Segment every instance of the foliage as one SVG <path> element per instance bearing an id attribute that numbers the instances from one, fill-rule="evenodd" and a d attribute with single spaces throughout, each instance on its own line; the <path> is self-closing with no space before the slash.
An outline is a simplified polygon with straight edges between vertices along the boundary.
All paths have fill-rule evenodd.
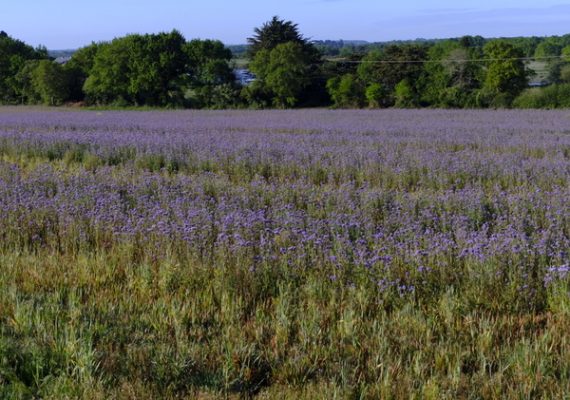
<path id="1" fill-rule="evenodd" d="M 254 85 L 263 88 L 270 96 L 274 105 L 280 108 L 292 107 L 297 103 L 303 91 L 310 83 L 310 66 L 311 60 L 307 58 L 307 55 L 302 45 L 294 42 L 281 43 L 271 50 L 264 49 L 258 52 L 250 65 L 250 69 L 256 75 L 257 79 Z"/>
<path id="2" fill-rule="evenodd" d="M 43 59 L 47 59 L 47 50 L 44 48 L 35 49 L 21 41 L 10 37 L 6 32 L 2 31 L 0 33 L 0 103 L 14 103 L 20 100 L 18 84 L 15 80 L 17 74 L 26 64 L 27 60 Z"/>
<path id="3" fill-rule="evenodd" d="M 34 74 L 39 62 L 38 60 L 27 60 L 14 77 L 13 82 L 14 88 L 15 86 L 14 94 L 18 96 L 20 104 L 39 104 L 41 101 L 40 97 L 34 85 Z"/>
<path id="4" fill-rule="evenodd" d="M 297 25 L 289 21 L 282 20 L 275 16 L 269 21 L 254 30 L 254 36 L 248 39 L 251 62 L 249 67 L 257 79 L 251 87 L 244 90 L 244 94 L 249 103 L 257 107 L 264 107 L 272 105 L 279 108 L 291 107 L 300 104 L 322 104 L 325 82 L 325 78 L 321 69 L 321 55 L 317 48 L 299 33 Z"/>
<path id="5" fill-rule="evenodd" d="M 560 55 L 562 47 L 562 43 L 558 37 L 547 37 L 537 45 L 534 55 L 534 57 L 539 58 L 543 58 L 556 57 Z"/>
<path id="6" fill-rule="evenodd" d="M 235 84 L 235 77 L 229 63 L 232 57 L 232 52 L 219 41 L 209 40 L 193 40 L 185 44 L 184 49 L 187 56 L 187 65 L 186 69 L 187 73 L 188 87 L 194 92 L 191 101 L 192 106 L 199 108 L 220 108 L 231 107 L 235 105 L 238 97 L 238 89 Z"/>
<path id="7" fill-rule="evenodd" d="M 367 101 L 370 108 L 377 108 L 385 106 L 384 100 L 386 99 L 386 94 L 384 89 L 381 84 L 377 83 L 372 83 L 366 88 L 365 95 Z"/>
<path id="8" fill-rule="evenodd" d="M 561 67 L 559 76 L 560 81 L 564 83 L 570 83 L 570 64 L 566 64 Z"/>
<path id="9" fill-rule="evenodd" d="M 353 41 L 310 41 L 300 33 L 298 25 L 276 16 L 256 29 L 247 46 L 251 69 L 257 76 L 256 80 L 241 87 L 233 75 L 232 50 L 216 40 L 193 40 L 188 43 L 178 31 L 148 35 L 130 35 L 108 42 L 94 43 L 78 50 L 63 68 L 35 61 L 47 59 L 47 49 L 39 47 L 35 49 L 1 32 L 0 37 L 0 102 L 54 105 L 75 102 L 80 105 L 121 107 L 260 108 L 321 107 L 331 105 L 335 107 L 440 107 L 444 108 L 511 107 L 514 99 L 526 89 L 533 72 L 524 57 L 545 57 L 546 61 L 533 63 L 532 68 L 546 66 L 548 73 L 541 83 L 565 84 L 570 81 L 569 55 L 570 51 L 570 35 L 545 37 L 523 37 L 488 40 L 478 36 L 466 36 L 456 39 L 399 41 L 372 43 Z M 522 99 L 545 97 L 541 90 L 525 93 Z M 534 104 L 555 104 L 558 108 L 563 102 L 528 101 Z M 232 46 L 238 54 L 245 54 L 246 46 Z"/>
<path id="10" fill-rule="evenodd" d="M 327 89 L 335 107 L 340 108 L 357 108 L 363 106 L 363 93 L 361 84 L 353 74 L 347 74 L 340 77 L 331 78 L 327 82 Z"/>
<path id="11" fill-rule="evenodd" d="M 513 102 L 513 106 L 517 108 L 529 109 L 530 108 L 542 108 L 547 109 L 562 108 L 566 108 L 570 107 L 570 83 L 563 84 L 557 84 L 542 88 L 534 88 L 523 91 Z"/>
<path id="12" fill-rule="evenodd" d="M 512 45 L 500 40 L 496 40 L 487 43 L 484 48 L 485 56 L 490 59 L 488 66 L 484 84 L 484 88 L 488 96 L 496 101 L 501 98 L 500 103 L 509 106 L 511 101 L 527 87 L 528 81 L 528 74 L 521 59 L 524 55 L 521 51 Z"/>
<path id="13" fill-rule="evenodd" d="M 17 94 L 19 95 L 22 104 L 42 104 L 50 106 L 55 106 L 60 105 L 70 99 L 70 73 L 60 65 L 49 60 L 32 60 L 26 62 L 15 77 L 14 82 Z"/>
<path id="14" fill-rule="evenodd" d="M 413 88 L 408 79 L 404 79 L 396 85 L 394 97 L 395 97 L 395 106 L 399 108 L 408 108 L 416 106 L 417 102 L 415 97 Z"/>
<path id="15" fill-rule="evenodd" d="M 181 97 L 181 88 L 178 83 L 186 65 L 186 57 L 183 50 L 185 40 L 179 32 L 173 31 L 169 33 L 163 33 L 152 35 L 129 35 L 123 38 L 114 39 L 112 42 L 100 45 L 96 53 L 90 73 L 84 85 L 84 90 L 87 96 L 91 101 L 104 103 L 121 102 L 139 105 L 166 105 L 176 103 Z"/>
<path id="16" fill-rule="evenodd" d="M 279 45 L 291 42 L 298 44 L 307 52 L 307 55 L 318 55 L 316 48 L 305 39 L 298 29 L 298 25 L 290 21 L 281 20 L 278 16 L 274 16 L 270 21 L 266 22 L 260 27 L 254 28 L 254 35 L 247 39 L 249 46 L 248 51 L 250 59 L 254 59 L 259 51 L 263 50 L 270 51 Z"/>
<path id="17" fill-rule="evenodd" d="M 563 61 L 568 62 L 570 62 L 570 45 L 566 45 L 561 51 L 561 54 Z"/>
<path id="18" fill-rule="evenodd" d="M 464 37 L 459 42 L 450 40 L 441 42 L 429 49 L 429 61 L 425 66 L 425 73 L 420 83 L 422 101 L 433 106 L 457 108 L 474 106 L 475 92 L 481 87 L 484 74 L 481 63 L 470 61 L 479 58 L 482 54 L 480 48 L 476 47 L 470 37 Z"/>
<path id="19" fill-rule="evenodd" d="M 89 45 L 81 48 L 74 52 L 69 62 L 63 67 L 68 71 L 70 83 L 70 96 L 72 100 L 79 101 L 84 100 L 85 95 L 83 88 L 87 79 L 91 73 L 95 62 L 95 57 L 99 49 L 104 44 L 96 43 L 92 43 Z"/>
<path id="20" fill-rule="evenodd" d="M 412 97 L 416 98 L 418 93 L 418 89 L 415 84 L 420 78 L 424 70 L 423 61 L 425 61 L 427 56 L 426 48 L 422 46 L 412 45 L 404 45 L 402 46 L 390 45 L 382 51 L 372 51 L 365 56 L 358 68 L 358 78 L 367 86 L 376 83 L 380 84 L 385 89 L 386 97 L 383 101 L 384 104 L 393 104 L 395 100 L 395 93 L 396 85 L 405 80 L 413 93 Z"/>
<path id="21" fill-rule="evenodd" d="M 69 87 L 69 77 L 65 69 L 58 64 L 48 60 L 40 60 L 32 75 L 32 83 L 43 104 L 53 106 L 60 105 L 66 101 L 70 96 Z"/>

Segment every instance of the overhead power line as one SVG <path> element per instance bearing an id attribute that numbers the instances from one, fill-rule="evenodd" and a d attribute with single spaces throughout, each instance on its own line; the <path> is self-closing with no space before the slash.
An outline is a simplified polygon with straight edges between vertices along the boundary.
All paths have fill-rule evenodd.
<path id="1" fill-rule="evenodd" d="M 335 59 L 326 59 L 327 62 L 333 62 L 353 64 L 398 64 L 415 63 L 419 64 L 426 63 L 446 63 L 477 62 L 507 61 L 533 61 L 559 59 L 569 58 L 566 56 L 547 56 L 543 57 L 530 57 L 508 58 L 493 58 L 471 59 L 453 59 L 431 60 L 357 60 Z"/>

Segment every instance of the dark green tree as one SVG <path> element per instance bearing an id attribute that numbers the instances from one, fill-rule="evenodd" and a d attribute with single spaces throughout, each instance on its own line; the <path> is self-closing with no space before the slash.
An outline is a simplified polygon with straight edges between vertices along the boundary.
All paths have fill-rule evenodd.
<path id="1" fill-rule="evenodd" d="M 354 74 L 346 74 L 341 77 L 336 77 L 332 78 L 327 81 L 327 89 L 332 100 L 335 108 L 359 108 L 363 106 L 364 102 L 364 93 L 362 84 Z"/>
<path id="2" fill-rule="evenodd" d="M 238 102 L 239 90 L 235 82 L 235 76 L 231 67 L 230 62 L 232 58 L 232 52 L 224 46 L 222 42 L 213 40 L 191 40 L 184 47 L 187 57 L 187 70 L 188 85 L 191 90 L 191 102 L 193 106 L 212 108 L 226 108 L 235 106 Z"/>
<path id="3" fill-rule="evenodd" d="M 317 48 L 300 34 L 296 24 L 275 17 L 260 28 L 255 28 L 255 35 L 248 39 L 250 47 L 249 53 L 252 58 L 250 68 L 257 78 L 254 84 L 244 90 L 244 97 L 251 105 L 263 107 L 270 105 L 281 107 L 290 107 L 301 104 L 306 105 L 320 104 L 324 101 L 328 101 L 325 88 L 326 80 L 323 75 L 321 56 Z"/>
<path id="4" fill-rule="evenodd" d="M 528 86 L 528 73 L 525 69 L 525 65 L 522 59 L 524 55 L 520 49 L 502 40 L 495 40 L 487 43 L 484 48 L 485 55 L 489 60 L 485 79 L 482 92 L 483 100 L 493 106 L 510 106 L 512 100 Z"/>
<path id="5" fill-rule="evenodd" d="M 41 104 L 41 98 L 34 85 L 34 75 L 35 71 L 38 66 L 39 60 L 27 60 L 14 77 L 14 85 L 17 89 L 15 91 L 19 98 L 19 103 L 24 104 Z"/>
<path id="6" fill-rule="evenodd" d="M 262 50 L 258 52 L 250 65 L 250 68 L 257 78 L 253 86 L 262 86 L 266 92 L 270 93 L 271 98 L 274 105 L 281 108 L 291 107 L 297 104 L 301 96 L 303 91 L 310 83 L 310 62 L 301 44 L 293 42 L 281 43 L 271 50 Z"/>
<path id="7" fill-rule="evenodd" d="M 129 82 L 130 78 L 129 67 L 130 62 L 129 58 L 128 43 L 123 37 L 122 39 L 114 39 L 113 42 L 100 44 L 93 61 L 93 65 L 89 74 L 83 86 L 83 90 L 87 100 L 91 103 L 109 104 L 113 102 L 120 103 L 125 105 L 133 102 L 129 94 Z"/>
<path id="8" fill-rule="evenodd" d="M 382 85 L 378 83 L 372 83 L 366 88 L 365 95 L 367 101 L 370 108 L 378 108 L 386 106 L 385 101 L 386 97 L 386 92 Z"/>
<path id="9" fill-rule="evenodd" d="M 178 31 L 148 35 L 129 35 L 125 37 L 116 39 L 109 43 L 99 45 L 93 61 L 93 65 L 83 88 L 90 101 L 106 103 L 114 102 L 139 105 L 165 106 L 175 103 L 182 98 L 180 80 L 187 64 L 187 57 L 183 47 L 186 41 Z"/>
<path id="10" fill-rule="evenodd" d="M 482 50 L 477 46 L 471 47 L 468 40 L 463 37 L 460 41 L 451 40 L 443 41 L 436 44 L 429 49 L 429 61 L 425 65 L 425 72 L 420 87 L 421 97 L 424 104 L 440 107 L 451 107 L 458 108 L 475 105 L 475 94 L 482 84 L 483 75 L 482 64 L 473 60 L 482 58 Z"/>
<path id="11" fill-rule="evenodd" d="M 12 103 L 21 101 L 21 97 L 19 91 L 18 83 L 16 79 L 16 75 L 25 65 L 27 60 L 43 59 L 47 59 L 47 50 L 42 47 L 35 49 L 21 41 L 11 37 L 3 30 L 0 34 L 0 103 Z"/>
<path id="12" fill-rule="evenodd" d="M 405 80 L 412 90 L 415 101 L 419 99 L 418 93 L 420 78 L 424 72 L 423 63 L 427 58 L 427 48 L 424 46 L 412 45 L 389 45 L 382 51 L 375 50 L 368 53 L 363 59 L 357 70 L 358 77 L 362 82 L 366 86 L 376 83 L 380 84 L 385 91 L 386 97 L 383 101 L 386 105 L 392 105 L 395 101 L 395 91 L 396 85 Z"/>
<path id="13" fill-rule="evenodd" d="M 534 57 L 539 58 L 546 58 L 555 57 L 559 56 L 563 47 L 562 42 L 559 37 L 549 37 L 546 38 L 538 44 L 535 50 Z"/>
<path id="14" fill-rule="evenodd" d="M 250 59 L 254 59 L 257 53 L 262 50 L 266 50 L 270 51 L 280 44 L 284 44 L 290 42 L 297 43 L 303 47 L 308 53 L 318 54 L 318 50 L 313 46 L 309 42 L 298 30 L 298 25 L 290 21 L 281 20 L 278 16 L 274 16 L 271 20 L 265 23 L 260 27 L 254 28 L 254 35 L 247 39 L 249 46 L 248 52 Z"/>
<path id="15" fill-rule="evenodd" d="M 93 68 L 95 61 L 95 57 L 101 45 L 93 42 L 89 45 L 78 49 L 72 56 L 69 62 L 64 65 L 64 67 L 69 74 L 70 84 L 70 99 L 74 101 L 80 101 L 84 100 L 85 94 L 83 91 L 83 87 Z"/>
<path id="16" fill-rule="evenodd" d="M 62 104 L 70 99 L 70 73 L 60 65 L 50 60 L 28 60 L 15 76 L 14 81 L 16 85 L 20 103 L 25 104 L 42 104 L 50 106 L 57 106 Z"/>
<path id="17" fill-rule="evenodd" d="M 69 99 L 70 93 L 70 89 L 69 76 L 62 66 L 50 60 L 40 60 L 37 65 L 32 74 L 32 86 L 43 104 L 53 106 L 57 106 L 62 104 Z"/>

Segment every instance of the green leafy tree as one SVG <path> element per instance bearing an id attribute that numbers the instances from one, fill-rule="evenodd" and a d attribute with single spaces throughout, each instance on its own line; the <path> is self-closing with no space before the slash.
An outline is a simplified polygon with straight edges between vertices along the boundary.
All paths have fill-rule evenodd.
<path id="1" fill-rule="evenodd" d="M 85 96 L 83 89 L 85 82 L 91 73 L 95 62 L 95 57 L 99 49 L 103 45 L 96 43 L 92 43 L 89 45 L 81 48 L 74 52 L 69 62 L 64 65 L 64 67 L 69 75 L 70 85 L 70 96 L 71 100 L 78 101 L 84 100 Z"/>
<path id="2" fill-rule="evenodd" d="M 22 104 L 37 104 L 41 103 L 41 98 L 34 85 L 34 75 L 35 71 L 38 66 L 39 60 L 28 60 L 20 69 L 14 78 L 14 82 L 16 89 L 15 91 L 19 97 L 19 102 Z"/>
<path id="3" fill-rule="evenodd" d="M 538 44 L 535 50 L 534 57 L 538 58 L 542 58 L 555 57 L 559 56 L 562 49 L 562 43 L 560 39 L 561 38 L 553 37 L 546 38 Z"/>
<path id="4" fill-rule="evenodd" d="M 21 101 L 19 83 L 16 78 L 17 73 L 26 65 L 27 60 L 47 59 L 47 51 L 43 46 L 35 49 L 21 41 L 10 37 L 6 32 L 0 31 L 0 103 L 9 103 Z"/>
<path id="5" fill-rule="evenodd" d="M 480 63 L 470 61 L 481 56 L 481 51 L 479 47 L 470 47 L 470 40 L 463 38 L 458 41 L 451 40 L 439 42 L 429 49 L 429 62 L 425 64 L 425 74 L 421 83 L 421 93 L 422 101 L 427 104 L 440 107 L 461 107 L 474 105 L 475 91 L 481 87 L 483 76 L 483 71 Z"/>
<path id="6" fill-rule="evenodd" d="M 510 44 L 500 40 L 495 40 L 487 43 L 484 48 L 485 56 L 490 59 L 488 65 L 482 95 L 489 101 L 491 105 L 502 106 L 508 106 L 512 100 L 528 86 L 528 74 L 522 59 L 524 55 L 521 50 Z"/>
<path id="7" fill-rule="evenodd" d="M 554 83 L 570 83 L 570 44 L 561 49 L 561 54 L 562 58 L 557 62 L 551 63 L 550 73 L 549 80 Z"/>
<path id="8" fill-rule="evenodd" d="M 265 49 L 259 51 L 250 65 L 250 68 L 257 78 L 254 84 L 256 86 L 262 86 L 267 93 L 270 93 L 273 104 L 278 107 L 284 108 L 296 105 L 303 91 L 310 83 L 310 60 L 307 59 L 307 55 L 302 45 L 295 42 L 289 42 L 280 44 L 270 51 Z"/>
<path id="9" fill-rule="evenodd" d="M 570 83 L 570 64 L 565 64 L 567 65 L 562 66 L 560 70 L 559 81 L 562 83 Z"/>
<path id="10" fill-rule="evenodd" d="M 83 88 L 85 93 L 92 101 L 106 103 L 114 102 L 139 105 L 165 106 L 176 102 L 181 98 L 180 94 L 182 90 L 179 83 L 187 64 L 187 57 L 183 49 L 186 40 L 178 31 L 149 35 L 129 35 L 125 37 L 116 39 L 109 43 L 99 45 L 93 61 L 93 65 Z"/>
<path id="11" fill-rule="evenodd" d="M 226 108 L 237 104 L 239 94 L 239 90 L 235 82 L 235 77 L 232 69 L 230 65 L 232 54 L 230 50 L 224 46 L 222 42 L 213 40 L 192 40 L 185 45 L 184 48 L 188 59 L 186 68 L 188 80 L 188 85 L 191 89 L 192 93 L 192 104 L 199 107 L 216 108 Z"/>
<path id="12" fill-rule="evenodd" d="M 408 79 L 404 79 L 396 85 L 395 90 L 395 106 L 401 108 L 408 108 L 413 107 L 417 104 L 416 101 L 414 89 Z"/>
<path id="13" fill-rule="evenodd" d="M 129 54 L 127 41 L 123 39 L 115 39 L 109 43 L 101 44 L 94 58 L 92 67 L 90 73 L 83 86 L 83 90 L 89 102 L 107 104 L 114 102 L 132 103 L 129 94 Z"/>
<path id="14" fill-rule="evenodd" d="M 363 82 L 370 84 L 375 83 L 379 83 L 383 81 L 384 77 L 383 73 L 384 73 L 386 69 L 382 67 L 381 63 L 385 61 L 385 57 L 383 53 L 378 49 L 373 49 L 363 57 L 358 64 L 357 73 L 358 78 Z"/>
<path id="15" fill-rule="evenodd" d="M 461 47 L 466 48 L 476 49 L 477 48 L 481 48 L 485 45 L 486 41 L 482 36 L 473 36 L 468 35 L 461 37 L 458 42 Z"/>
<path id="16" fill-rule="evenodd" d="M 563 48 L 562 48 L 561 52 L 562 60 L 565 62 L 570 62 L 570 45 L 568 45 Z"/>
<path id="17" fill-rule="evenodd" d="M 562 68 L 568 63 L 564 56 L 564 40 L 560 37 L 553 36 L 551 37 L 544 38 L 537 47 L 534 56 L 543 60 L 538 60 L 546 63 L 548 74 L 546 80 L 550 83 L 562 83 L 561 74 Z"/>
<path id="18" fill-rule="evenodd" d="M 340 77 L 331 78 L 327 82 L 327 89 L 335 107 L 340 108 L 357 108 L 362 107 L 364 100 L 364 95 L 361 83 L 354 74 L 347 74 Z"/>
<path id="19" fill-rule="evenodd" d="M 29 60 L 25 64 L 14 77 L 14 81 L 17 87 L 17 92 L 20 98 L 21 104 L 43 104 L 51 106 L 56 106 L 62 104 L 70 99 L 70 75 L 62 66 L 49 60 Z"/>
<path id="20" fill-rule="evenodd" d="M 232 83 L 226 83 L 222 84 L 219 84 L 212 87 L 209 96 L 208 108 L 215 109 L 224 109 L 240 107 L 241 106 L 240 91 L 240 87 Z"/>
<path id="21" fill-rule="evenodd" d="M 418 84 L 423 73 L 423 63 L 427 58 L 427 50 L 425 46 L 411 45 L 389 45 L 381 51 L 371 51 L 363 58 L 362 62 L 359 66 L 357 72 L 358 78 L 366 87 L 374 83 L 378 83 L 385 89 L 386 97 L 383 101 L 386 105 L 394 104 L 395 100 L 395 89 L 397 84 L 405 80 L 414 93 L 414 98 L 417 99 Z"/>
<path id="22" fill-rule="evenodd" d="M 386 97 L 386 92 L 380 83 L 372 83 L 367 87 L 365 92 L 365 96 L 368 102 L 368 106 L 372 108 L 377 108 L 386 106 L 385 101 Z"/>
<path id="23" fill-rule="evenodd" d="M 524 57 L 532 57 L 536 56 L 536 51 L 538 47 L 545 39 L 541 37 L 531 36 L 533 37 L 524 37 L 506 38 L 501 40 L 512 45 L 522 51 Z"/>
<path id="24" fill-rule="evenodd" d="M 265 23 L 260 27 L 254 29 L 254 35 L 248 39 L 251 63 L 250 68 L 257 76 L 257 82 L 244 90 L 244 96 L 250 104 L 263 107 L 271 104 L 281 107 L 289 107 L 293 105 L 310 105 L 321 104 L 329 100 L 325 88 L 326 80 L 322 67 L 321 53 L 312 43 L 300 34 L 297 24 L 274 17 L 269 21 Z M 269 70 L 265 72 L 259 60 L 266 59 L 268 63 L 272 57 L 274 61 L 271 65 L 279 70 Z M 281 47 L 275 55 L 271 56 L 276 47 Z M 291 85 L 291 90 L 286 89 L 285 82 Z M 285 71 L 287 65 L 295 70 Z"/>
<path id="25" fill-rule="evenodd" d="M 69 99 L 70 91 L 69 76 L 61 65 L 58 64 L 49 60 L 40 60 L 37 65 L 32 74 L 32 84 L 35 91 L 41 100 L 43 104 L 53 106 L 61 105 L 62 104 Z"/>

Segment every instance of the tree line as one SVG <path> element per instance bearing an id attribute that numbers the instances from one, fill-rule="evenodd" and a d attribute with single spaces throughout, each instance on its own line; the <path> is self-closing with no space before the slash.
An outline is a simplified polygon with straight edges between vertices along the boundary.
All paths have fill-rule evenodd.
<path id="1" fill-rule="evenodd" d="M 327 106 L 339 108 L 428 107 L 462 108 L 491 107 L 551 108 L 570 107 L 570 35 L 542 38 L 519 38 L 487 40 L 479 36 L 467 36 L 457 39 L 376 44 L 368 45 L 338 42 L 312 42 L 300 33 L 297 24 L 275 17 L 255 29 L 243 51 L 255 80 L 244 87 L 237 82 L 233 70 L 233 52 L 218 40 L 186 40 L 179 31 L 154 34 L 132 34 L 107 42 L 93 43 L 76 51 L 68 62 L 62 65 L 51 60 L 45 47 L 34 48 L 0 31 L 0 102 L 4 104 L 42 104 L 54 106 L 70 103 L 92 105 L 209 108 L 282 108 Z M 528 64 L 532 57 L 547 65 L 549 86 L 542 88 L 528 88 L 533 72 Z"/>

